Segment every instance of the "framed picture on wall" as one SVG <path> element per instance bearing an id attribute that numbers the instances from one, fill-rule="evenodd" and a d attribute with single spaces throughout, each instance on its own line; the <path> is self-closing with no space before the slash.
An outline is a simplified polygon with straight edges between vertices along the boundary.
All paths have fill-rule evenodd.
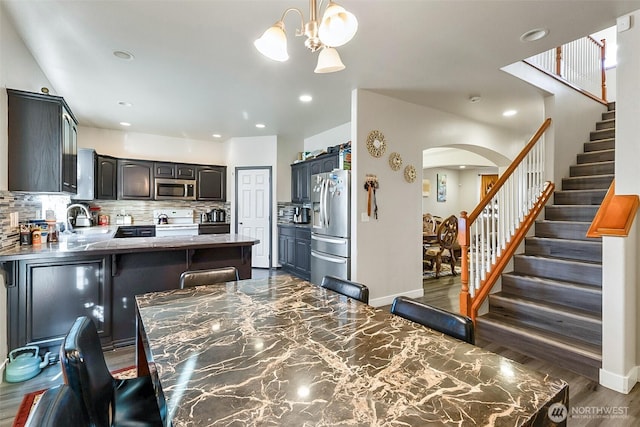
<path id="1" fill-rule="evenodd" d="M 423 179 L 422 182 L 422 196 L 425 197 L 429 197 L 430 193 L 431 186 L 430 181 L 429 179 Z"/>
<path id="2" fill-rule="evenodd" d="M 437 174 L 437 202 L 445 202 L 446 200 L 446 184 L 447 178 L 446 174 Z"/>

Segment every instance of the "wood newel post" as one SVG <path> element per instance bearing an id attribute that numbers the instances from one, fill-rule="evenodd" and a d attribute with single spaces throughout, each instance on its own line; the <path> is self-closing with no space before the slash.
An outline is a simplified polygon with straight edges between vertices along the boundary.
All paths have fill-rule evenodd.
<path id="1" fill-rule="evenodd" d="M 471 301 L 468 284 L 469 282 L 468 254 L 469 246 L 469 229 L 467 213 L 466 211 L 461 211 L 458 221 L 458 242 L 461 248 L 461 289 L 459 297 L 460 311 L 463 315 L 470 316 L 471 305 Z"/>
<path id="2" fill-rule="evenodd" d="M 560 46 L 556 48 L 556 75 L 561 76 L 562 76 L 562 69 L 561 65 L 562 61 L 562 47 Z"/>
<path id="3" fill-rule="evenodd" d="M 601 43 L 602 43 L 601 50 L 601 78 L 602 92 L 601 96 L 603 101 L 607 102 L 606 76 L 605 64 L 606 56 L 606 40 L 602 38 Z"/>

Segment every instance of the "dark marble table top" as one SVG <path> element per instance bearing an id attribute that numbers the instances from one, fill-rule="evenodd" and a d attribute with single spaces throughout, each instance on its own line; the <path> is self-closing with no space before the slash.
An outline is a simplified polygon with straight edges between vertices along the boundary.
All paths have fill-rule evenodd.
<path id="1" fill-rule="evenodd" d="M 269 425 L 288 426 L 336 425 L 423 426 L 437 425 L 488 426 L 552 425 L 547 415 L 549 405 L 558 402 L 568 403 L 568 385 L 563 381 L 532 370 L 498 355 L 443 335 L 432 330 L 296 278 L 286 275 L 142 295 L 136 297 L 150 371 L 159 382 L 167 405 L 168 420 L 175 426 Z"/>

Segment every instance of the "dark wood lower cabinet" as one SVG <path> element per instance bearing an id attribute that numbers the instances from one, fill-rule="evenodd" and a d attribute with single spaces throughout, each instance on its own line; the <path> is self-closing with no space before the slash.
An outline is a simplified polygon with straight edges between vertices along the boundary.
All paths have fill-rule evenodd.
<path id="1" fill-rule="evenodd" d="M 135 296 L 144 293 L 174 289 L 178 287 L 180 274 L 186 270 L 187 260 L 185 251 L 173 251 L 169 252 L 152 252 L 114 255 L 112 284 L 113 342 L 115 346 L 132 344 L 135 336 Z"/>
<path id="2" fill-rule="evenodd" d="M 8 307 L 9 345 L 10 349 L 28 345 L 38 345 L 43 352 L 49 350 L 57 359 L 59 346 L 78 315 L 93 318 L 104 345 L 111 341 L 111 278 L 109 256 L 96 257 L 60 258 L 16 262 L 11 270 L 16 280 L 8 289 Z"/>
<path id="3" fill-rule="evenodd" d="M 134 344 L 136 332 L 135 295 L 178 288 L 180 274 L 187 270 L 204 269 L 235 265 L 241 279 L 251 278 L 251 246 L 234 246 L 222 245 L 218 247 L 147 252 L 123 253 L 90 257 L 86 256 L 77 256 L 4 262 L 0 265 L 5 271 L 8 300 L 7 323 L 9 350 L 33 344 L 39 346 L 41 355 L 50 350 L 52 356 L 57 358 L 60 345 L 77 317 L 88 316 L 94 320 L 105 348 Z"/>
<path id="4" fill-rule="evenodd" d="M 306 280 L 310 280 L 311 256 L 311 229 L 308 227 L 299 227 L 292 225 L 279 225 L 279 262 L 284 270 Z"/>

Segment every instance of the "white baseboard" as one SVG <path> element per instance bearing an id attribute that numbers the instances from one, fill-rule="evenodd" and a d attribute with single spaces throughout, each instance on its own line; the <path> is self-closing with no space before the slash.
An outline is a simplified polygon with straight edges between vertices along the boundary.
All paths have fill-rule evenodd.
<path id="1" fill-rule="evenodd" d="M 390 295 L 374 299 L 369 301 L 369 305 L 376 307 L 378 307 L 392 304 L 394 300 L 397 296 L 405 296 L 413 298 L 418 298 L 424 296 L 424 289 L 421 287 L 414 290 L 397 294 Z"/>
<path id="2" fill-rule="evenodd" d="M 628 394 L 638 381 L 638 374 L 640 371 L 640 366 L 635 366 L 625 375 L 621 375 L 601 369 L 599 372 L 599 384 L 620 393 Z"/>

